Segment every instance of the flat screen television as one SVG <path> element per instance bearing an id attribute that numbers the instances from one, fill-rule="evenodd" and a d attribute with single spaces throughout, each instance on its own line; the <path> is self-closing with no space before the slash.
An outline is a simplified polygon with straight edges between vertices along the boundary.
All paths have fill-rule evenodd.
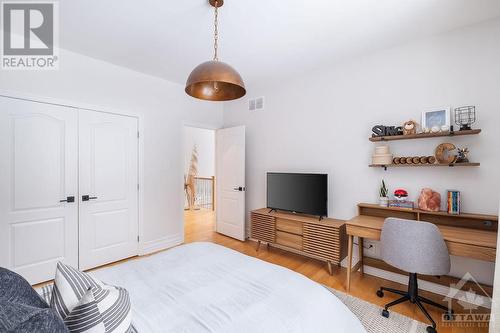
<path id="1" fill-rule="evenodd" d="M 267 175 L 267 207 L 271 209 L 287 211 L 318 216 L 322 217 L 327 215 L 327 197 L 328 187 L 327 174 L 297 173 L 281 173 L 269 172 Z"/>

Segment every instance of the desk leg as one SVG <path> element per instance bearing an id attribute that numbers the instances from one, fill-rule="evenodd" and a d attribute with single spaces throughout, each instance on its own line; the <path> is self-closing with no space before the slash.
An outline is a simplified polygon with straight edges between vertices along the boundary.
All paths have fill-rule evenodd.
<path id="1" fill-rule="evenodd" d="M 348 253 L 347 272 L 347 284 L 346 288 L 348 293 L 350 289 L 351 270 L 352 268 L 352 264 L 353 244 L 353 237 L 352 235 L 348 235 Z"/>
<path id="2" fill-rule="evenodd" d="M 361 263 L 359 267 L 360 267 L 359 270 L 362 275 L 363 273 L 363 250 L 364 248 L 363 243 L 363 239 L 362 237 L 358 237 L 358 246 L 359 262 Z"/>

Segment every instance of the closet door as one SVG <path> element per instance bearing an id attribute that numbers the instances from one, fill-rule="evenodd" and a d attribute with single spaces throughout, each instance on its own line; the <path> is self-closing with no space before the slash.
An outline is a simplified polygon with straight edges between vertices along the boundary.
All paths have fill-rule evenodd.
<path id="1" fill-rule="evenodd" d="M 87 269 L 105 264 L 136 255 L 138 248 L 138 139 L 137 135 L 138 127 L 136 118 L 97 112 L 83 110 L 79 111 L 79 122 L 80 136 L 79 145 L 80 151 L 79 155 L 80 217 L 79 221 L 80 239 L 79 255 L 80 269 Z"/>
<path id="2" fill-rule="evenodd" d="M 4 97 L 0 98 L 0 266 L 8 268 L 22 275 L 32 284 L 53 279 L 57 261 L 62 261 L 73 266 L 78 267 L 78 200 L 66 202 L 67 197 L 77 196 L 78 165 L 77 160 L 78 143 L 77 120 L 77 109 Z"/>

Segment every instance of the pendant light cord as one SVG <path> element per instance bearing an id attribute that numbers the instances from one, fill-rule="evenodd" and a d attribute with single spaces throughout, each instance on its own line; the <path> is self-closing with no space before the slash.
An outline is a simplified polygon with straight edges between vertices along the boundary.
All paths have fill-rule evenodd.
<path id="1" fill-rule="evenodd" d="M 218 1 L 215 1 L 214 20 L 214 56 L 213 60 L 216 61 L 218 61 Z"/>

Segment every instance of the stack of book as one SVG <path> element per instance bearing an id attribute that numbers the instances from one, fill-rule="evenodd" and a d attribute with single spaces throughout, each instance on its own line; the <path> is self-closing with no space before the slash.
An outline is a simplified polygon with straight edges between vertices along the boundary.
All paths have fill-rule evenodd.
<path id="1" fill-rule="evenodd" d="M 413 201 L 403 200 L 390 200 L 389 203 L 389 207 L 395 207 L 402 208 L 413 209 L 414 207 L 414 203 Z"/>
<path id="2" fill-rule="evenodd" d="M 460 191 L 452 190 L 448 190 L 447 193 L 447 212 L 450 214 L 460 214 Z"/>

